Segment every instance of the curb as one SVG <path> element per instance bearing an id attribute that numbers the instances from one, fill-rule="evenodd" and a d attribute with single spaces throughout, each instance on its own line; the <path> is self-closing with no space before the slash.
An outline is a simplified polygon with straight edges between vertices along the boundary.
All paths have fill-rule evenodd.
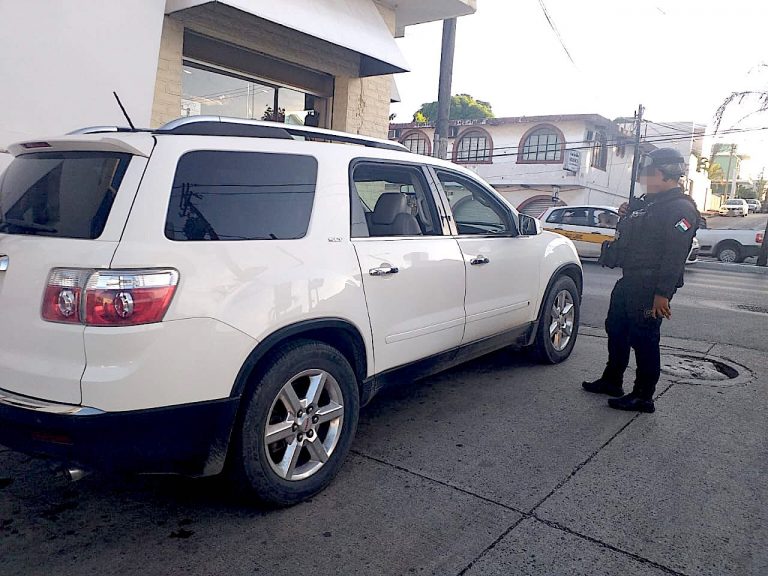
<path id="1" fill-rule="evenodd" d="M 768 275 L 768 267 L 759 267 L 753 264 L 733 264 L 718 262 L 706 262 L 701 260 L 694 263 L 687 265 L 685 269 L 686 273 L 697 269 L 706 270 L 711 270 L 724 272 L 756 274 L 761 275 Z"/>

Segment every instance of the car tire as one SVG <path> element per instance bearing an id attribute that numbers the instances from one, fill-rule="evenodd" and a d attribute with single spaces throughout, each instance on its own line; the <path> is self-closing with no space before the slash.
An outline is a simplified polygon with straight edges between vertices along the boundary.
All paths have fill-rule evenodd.
<path id="1" fill-rule="evenodd" d="M 741 249 L 740 245 L 734 242 L 726 242 L 719 245 L 717 248 L 716 256 L 719 261 L 726 263 L 738 263 L 742 261 Z"/>
<path id="2" fill-rule="evenodd" d="M 559 276 L 552 285 L 545 297 L 541 310 L 534 343 L 532 348 L 535 355 L 540 362 L 546 364 L 556 364 L 564 361 L 569 357 L 573 349 L 578 333 L 580 314 L 580 296 L 576 285 L 572 278 L 565 276 Z M 566 335 L 568 340 L 562 341 Z"/>
<path id="3" fill-rule="evenodd" d="M 228 464 L 228 474 L 241 498 L 269 506 L 289 506 L 303 501 L 324 489 L 335 477 L 348 454 L 357 426 L 359 411 L 359 391 L 355 373 L 346 358 L 336 349 L 322 342 L 299 340 L 282 347 L 269 360 L 267 368 L 259 374 L 244 397 L 244 403 L 233 434 L 233 443 Z M 322 390 L 312 403 L 312 390 Z M 268 432 L 275 441 L 269 443 Z"/>

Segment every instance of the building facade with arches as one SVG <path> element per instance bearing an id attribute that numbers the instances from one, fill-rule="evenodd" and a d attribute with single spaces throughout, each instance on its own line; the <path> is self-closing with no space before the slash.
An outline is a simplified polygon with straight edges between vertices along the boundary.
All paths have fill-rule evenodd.
<path id="1" fill-rule="evenodd" d="M 520 210 L 536 216 L 552 205 L 597 204 L 618 206 L 628 198 L 631 178 L 632 150 L 631 134 L 614 122 L 598 114 L 574 114 L 541 116 L 496 118 L 451 121 L 448 158 L 474 171 L 486 180 Z M 429 124 L 390 124 L 389 138 L 401 142 L 417 153 L 432 153 L 435 128 Z"/>

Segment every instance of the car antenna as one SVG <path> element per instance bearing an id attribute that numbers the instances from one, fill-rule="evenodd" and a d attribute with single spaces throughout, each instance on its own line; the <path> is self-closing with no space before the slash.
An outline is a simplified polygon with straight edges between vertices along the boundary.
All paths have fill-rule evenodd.
<path id="1" fill-rule="evenodd" d="M 123 114 L 128 122 L 129 125 L 132 130 L 135 130 L 135 127 L 131 120 L 122 103 L 119 97 L 115 91 L 113 91 L 113 94 Z"/>

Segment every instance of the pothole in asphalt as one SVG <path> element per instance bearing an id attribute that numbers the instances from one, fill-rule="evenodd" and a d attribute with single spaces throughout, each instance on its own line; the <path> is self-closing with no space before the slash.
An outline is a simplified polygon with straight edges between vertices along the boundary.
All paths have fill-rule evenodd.
<path id="1" fill-rule="evenodd" d="M 698 356 L 690 354 L 667 353 L 661 354 L 662 372 L 673 380 L 680 383 L 693 384 L 728 385 L 743 382 L 752 375 L 746 368 L 737 365 L 724 359 L 707 356 Z"/>

